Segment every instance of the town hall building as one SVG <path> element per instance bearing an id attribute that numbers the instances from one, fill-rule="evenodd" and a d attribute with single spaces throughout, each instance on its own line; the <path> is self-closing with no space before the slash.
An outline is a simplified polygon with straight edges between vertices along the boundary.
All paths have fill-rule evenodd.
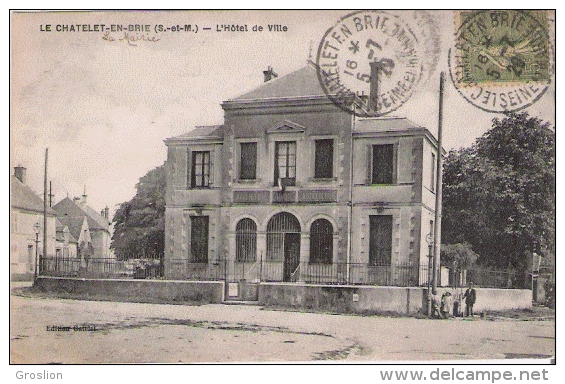
<path id="1" fill-rule="evenodd" d="M 167 171 L 165 240 L 165 275 L 169 278 L 183 278 L 200 274 L 203 279 L 220 274 L 228 280 L 268 281 L 340 284 L 366 284 L 412 286 L 427 282 L 428 245 L 425 238 L 433 229 L 435 197 L 437 142 L 429 130 L 403 118 L 359 118 L 337 107 L 322 91 L 313 65 L 309 65 L 278 79 L 270 79 L 253 91 L 223 102 L 224 124 L 216 126 L 200 126 L 182 135 L 164 140 L 168 150 Z"/>

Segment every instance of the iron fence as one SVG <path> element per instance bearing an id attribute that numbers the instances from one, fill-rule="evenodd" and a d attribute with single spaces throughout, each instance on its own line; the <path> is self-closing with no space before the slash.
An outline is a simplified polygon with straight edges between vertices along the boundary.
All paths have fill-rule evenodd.
<path id="1" fill-rule="evenodd" d="M 219 281 L 278 282 L 342 285 L 413 286 L 426 286 L 430 272 L 427 264 L 407 263 L 394 263 L 378 265 L 365 263 L 333 263 L 329 264 L 304 262 L 290 263 L 283 261 L 262 260 L 254 261 L 240 261 L 223 259 L 201 263 L 191 262 L 186 259 L 144 259 L 118 260 L 114 258 L 94 258 L 86 259 L 62 257 L 41 257 L 39 263 L 38 274 L 45 276 L 101 278 L 162 279 L 201 281 Z M 467 285 L 471 280 L 477 287 L 492 288 L 520 288 L 521 275 L 516 271 L 474 267 L 462 270 L 449 270 L 449 279 L 439 279 L 443 273 L 438 274 L 438 285 L 455 287 Z"/>
<path id="2" fill-rule="evenodd" d="M 460 285 L 465 285 L 470 282 L 473 282 L 475 286 L 486 288 L 523 288 L 523 280 L 518 272 L 510 270 L 475 268 L 473 269 L 463 270 L 461 275 L 465 276 L 465 281 Z"/>
<path id="3" fill-rule="evenodd" d="M 427 265 L 421 265 L 410 263 L 401 263 L 378 265 L 363 263 L 337 263 L 327 264 L 302 262 L 288 274 L 283 271 L 287 266 L 282 262 L 267 261 L 262 263 L 260 280 L 265 281 L 285 281 L 284 276 L 289 276 L 286 280 L 290 282 L 300 282 L 316 284 L 329 284 L 342 285 L 346 284 L 357 285 L 405 286 L 415 286 L 427 283 Z"/>
<path id="4" fill-rule="evenodd" d="M 186 259 L 166 259 L 164 263 L 165 269 L 165 277 L 169 279 L 197 281 L 216 281 L 225 280 L 226 278 L 227 260 L 221 260 L 205 262 L 191 262 Z"/>
<path id="5" fill-rule="evenodd" d="M 160 278 L 164 277 L 164 266 L 161 259 L 146 259 L 118 260 L 114 258 L 91 258 L 87 259 L 62 257 L 42 257 L 39 261 L 39 274 L 45 276 L 68 277 L 97 278 L 131 278 L 135 279 Z"/>

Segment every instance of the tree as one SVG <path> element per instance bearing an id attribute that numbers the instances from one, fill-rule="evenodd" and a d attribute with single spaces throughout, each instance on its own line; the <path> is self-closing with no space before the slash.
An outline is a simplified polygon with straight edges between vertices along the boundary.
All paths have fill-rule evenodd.
<path id="1" fill-rule="evenodd" d="M 442 245 L 441 250 L 441 264 L 448 266 L 456 266 L 459 268 L 467 268 L 471 266 L 475 263 L 479 256 L 473 251 L 471 245 L 468 243 L 458 243 L 456 244 L 452 244 Z"/>
<path id="2" fill-rule="evenodd" d="M 140 178 L 139 182 L 136 186 L 137 193 L 132 200 L 120 204 L 114 215 L 114 233 L 112 237 L 111 247 L 115 250 L 118 259 L 153 257 L 161 256 L 164 251 L 164 241 L 165 197 L 166 179 L 165 166 L 161 165 Z"/>
<path id="3" fill-rule="evenodd" d="M 442 238 L 444 243 L 451 244 L 468 242 L 479 255 L 478 262 L 483 265 L 514 268 L 526 272 L 531 263 L 533 251 L 541 255 L 554 247 L 555 225 L 555 133 L 549 124 L 525 113 L 508 113 L 504 119 L 493 118 L 492 129 L 476 140 L 475 144 L 470 147 L 450 151 L 445 161 L 443 195 Z"/>

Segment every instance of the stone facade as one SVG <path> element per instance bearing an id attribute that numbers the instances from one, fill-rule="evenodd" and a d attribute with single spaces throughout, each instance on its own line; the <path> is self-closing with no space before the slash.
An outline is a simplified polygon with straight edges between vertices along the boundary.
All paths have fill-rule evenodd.
<path id="1" fill-rule="evenodd" d="M 43 256 L 43 200 L 26 185 L 25 174 L 25 167 L 16 167 L 15 176 L 11 176 L 10 185 L 11 203 L 10 210 L 10 271 L 12 279 L 30 279 L 35 272 L 36 256 Z M 47 256 L 55 255 L 56 241 L 56 214 L 51 208 L 47 206 Z M 35 225 L 39 225 L 39 233 L 36 237 Z"/>
<path id="2" fill-rule="evenodd" d="M 310 273 L 321 279 L 327 274 L 328 283 L 371 283 L 368 268 L 385 267 L 382 271 L 394 285 L 416 285 L 421 282 L 420 264 L 426 264 L 428 248 L 425 238 L 433 221 L 434 201 L 432 161 L 437 154 L 437 142 L 429 131 L 405 119 L 395 118 L 357 118 L 336 107 L 320 90 L 314 67 L 308 66 L 286 76 L 269 82 L 251 92 L 222 103 L 225 114 L 223 125 L 199 127 L 183 135 L 164 140 L 168 148 L 165 235 L 165 274 L 171 278 L 182 278 L 199 268 L 200 273 L 220 273 L 229 279 L 243 276 L 247 280 L 288 281 L 308 281 Z M 408 276 L 403 272 L 401 279 L 394 265 L 414 265 Z"/>

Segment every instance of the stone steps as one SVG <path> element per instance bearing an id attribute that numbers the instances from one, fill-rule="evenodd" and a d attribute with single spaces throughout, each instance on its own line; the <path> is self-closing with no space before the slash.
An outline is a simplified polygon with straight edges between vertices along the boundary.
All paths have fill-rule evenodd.
<path id="1" fill-rule="evenodd" d="M 259 305 L 259 301 L 247 301 L 237 300 L 233 300 L 227 299 L 229 300 L 225 300 L 221 303 L 228 305 Z"/>

